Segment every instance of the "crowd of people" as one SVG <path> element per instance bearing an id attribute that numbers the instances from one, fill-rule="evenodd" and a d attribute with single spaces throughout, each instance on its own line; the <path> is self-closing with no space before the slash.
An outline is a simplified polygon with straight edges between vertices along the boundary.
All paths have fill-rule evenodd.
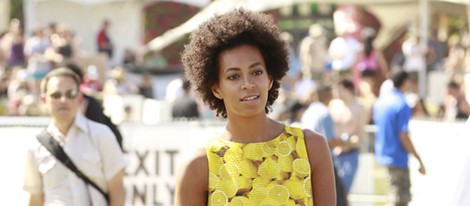
<path id="1" fill-rule="evenodd" d="M 79 38 L 72 29 L 62 24 L 50 23 L 47 27 L 37 26 L 28 37 L 23 31 L 23 26 L 19 20 L 13 19 L 10 23 L 9 29 L 0 36 L 0 115 L 15 116 L 38 116 L 46 114 L 44 107 L 41 103 L 40 98 L 39 84 L 48 72 L 65 65 L 84 66 L 80 69 L 83 75 L 83 80 L 80 86 L 81 92 L 94 97 L 101 101 L 106 95 L 125 95 L 132 94 L 141 95 L 147 98 L 154 98 L 153 79 L 149 74 L 143 75 L 141 82 L 131 82 L 126 77 L 129 70 L 134 70 L 139 61 L 135 52 L 127 48 L 121 63 L 114 65 L 110 64 L 115 48 L 109 33 L 110 21 L 105 19 L 96 35 L 96 55 L 102 53 L 105 57 L 105 63 L 97 62 L 97 65 L 81 62 L 81 57 L 87 52 L 81 51 Z M 164 62 L 158 65 L 164 66 Z"/>
<path id="2" fill-rule="evenodd" d="M 319 85 L 333 85 L 342 79 L 349 79 L 354 85 L 353 92 L 368 114 L 367 123 L 371 123 L 371 109 L 379 95 L 381 84 L 390 77 L 391 71 L 402 70 L 410 73 L 413 84 L 408 100 L 418 117 L 431 117 L 449 120 L 453 120 L 467 117 L 470 113 L 463 83 L 463 76 L 467 70 L 469 56 L 466 50 L 465 39 L 453 34 L 446 43 L 438 40 L 436 32 L 432 32 L 426 53 L 419 45 L 419 38 L 411 33 L 405 36 L 401 48 L 390 62 L 386 61 L 382 51 L 373 45 L 377 32 L 373 28 L 367 27 L 358 32 L 352 33 L 344 29 L 337 29 L 335 38 L 328 42 L 328 32 L 321 24 L 312 24 L 308 31 L 308 35 L 300 41 L 297 48 L 292 37 L 288 32 L 282 32 L 281 36 L 289 45 L 289 71 L 282 81 L 281 98 L 303 102 L 308 91 Z M 80 44 L 71 28 L 53 23 L 46 28 L 37 26 L 29 37 L 23 34 L 21 22 L 12 20 L 8 31 L 3 33 L 0 40 L 1 49 L 0 54 L 0 111 L 1 115 L 23 116 L 45 115 L 40 103 L 38 89 L 40 80 L 52 69 L 64 63 L 74 62 L 80 54 Z M 81 90 L 100 99 L 107 94 L 119 95 L 140 94 L 147 98 L 155 98 L 154 83 L 150 74 L 142 75 L 140 82 L 126 80 L 126 73 L 136 67 L 138 57 L 130 49 L 126 49 L 122 64 L 111 67 L 112 71 L 106 73 L 104 78 L 95 65 L 90 65 L 84 68 L 84 80 L 81 86 Z M 422 70 L 433 71 L 445 71 L 450 75 L 447 93 L 442 102 L 430 102 L 420 93 L 419 82 L 422 77 Z M 111 23 L 105 19 L 96 36 L 97 52 L 102 52 L 110 59 L 113 55 L 113 44 L 107 31 Z M 191 98 L 198 103 L 199 118 L 214 117 L 195 95 L 191 94 Z M 154 64 L 154 56 L 161 58 L 158 52 L 152 52 L 143 65 L 157 65 L 161 67 L 167 65 L 161 60 Z M 275 107 L 272 116 L 278 116 L 289 103 L 281 102 L 279 107 Z M 176 94 L 165 94 L 167 96 L 184 94 L 182 79 Z"/>
<path id="3" fill-rule="evenodd" d="M 438 41 L 434 35 L 429 41 L 427 52 L 420 48 L 417 35 L 409 34 L 405 35 L 401 48 L 388 63 L 381 49 L 375 47 L 374 43 L 377 33 L 373 28 L 367 27 L 360 32 L 360 39 L 354 33 L 341 30 L 336 31 L 336 37 L 328 43 L 326 30 L 320 24 L 314 24 L 310 28 L 306 37 L 300 41 L 297 53 L 291 54 L 291 70 L 283 81 L 282 93 L 287 96 L 283 99 L 295 100 L 301 102 L 305 102 L 305 94 L 319 85 L 334 85 L 344 79 L 351 81 L 353 85 L 353 94 L 364 108 L 367 115 L 367 123 L 372 123 L 372 108 L 380 93 L 383 88 L 389 88 L 391 84 L 391 73 L 398 71 L 407 71 L 410 75 L 412 86 L 410 91 L 406 91 L 408 102 L 412 108 L 416 117 L 441 119 L 451 121 L 458 119 L 465 119 L 470 113 L 467 107 L 468 103 L 464 87 L 464 79 L 469 63 L 462 41 L 453 35 L 449 40 L 449 50 L 445 43 Z M 449 76 L 441 87 L 447 87 L 446 94 L 437 102 L 429 100 L 426 95 L 421 94 L 423 90 L 419 82 L 429 78 L 425 76 L 434 71 L 439 71 Z M 435 91 L 426 91 L 430 94 Z"/>
<path id="4" fill-rule="evenodd" d="M 42 79 L 53 69 L 64 63 L 73 62 L 80 53 L 79 43 L 73 31 L 69 28 L 52 23 L 45 27 L 39 26 L 34 28 L 30 35 L 23 34 L 23 26 L 19 20 L 13 19 L 10 23 L 9 31 L 2 33 L 0 40 L 0 74 L 2 77 L 2 88 L 0 88 L 0 97 L 1 101 L 2 115 L 20 116 L 25 115 L 35 116 L 43 114 L 40 104 L 40 93 L 39 86 Z"/>

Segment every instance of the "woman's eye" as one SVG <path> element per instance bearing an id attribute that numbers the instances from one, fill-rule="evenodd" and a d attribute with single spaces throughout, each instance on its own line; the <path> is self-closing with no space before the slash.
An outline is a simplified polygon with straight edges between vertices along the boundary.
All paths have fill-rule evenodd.
<path id="1" fill-rule="evenodd" d="M 230 75 L 226 78 L 230 80 L 231 80 L 235 79 L 239 77 L 239 75 Z"/>
<path id="2" fill-rule="evenodd" d="M 255 75 L 259 75 L 263 74 L 263 71 L 259 70 L 256 71 L 252 73 Z"/>

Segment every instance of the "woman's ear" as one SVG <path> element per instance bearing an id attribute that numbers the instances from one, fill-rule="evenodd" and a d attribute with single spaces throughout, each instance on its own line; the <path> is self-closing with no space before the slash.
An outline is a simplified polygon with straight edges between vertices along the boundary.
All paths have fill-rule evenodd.
<path id="1" fill-rule="evenodd" d="M 213 95 L 217 98 L 221 100 L 223 99 L 222 95 L 220 93 L 218 85 L 215 84 L 211 87 Z"/>
<path id="2" fill-rule="evenodd" d="M 270 77 L 269 90 L 272 88 L 273 84 L 273 79 L 271 78 Z"/>

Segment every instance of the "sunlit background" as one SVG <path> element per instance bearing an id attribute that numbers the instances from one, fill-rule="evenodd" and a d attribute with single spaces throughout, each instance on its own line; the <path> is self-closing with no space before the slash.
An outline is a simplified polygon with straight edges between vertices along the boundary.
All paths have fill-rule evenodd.
<path id="1" fill-rule="evenodd" d="M 410 205 L 433 205 L 439 201 L 447 201 L 455 188 L 439 188 L 437 184 L 460 181 L 459 171 L 470 171 L 451 159 L 460 152 L 452 149 L 454 145 L 468 145 L 468 140 L 458 136 L 464 127 L 464 120 L 456 120 L 444 106 L 448 82 L 452 80 L 462 85 L 462 94 L 470 97 L 470 39 L 468 23 L 470 16 L 470 0 L 214 0 L 42 0 L 0 0 L 0 31 L 4 40 L 13 27 L 19 28 L 20 38 L 26 42 L 38 27 L 46 29 L 55 24 L 58 31 L 70 32 L 75 51 L 72 59 L 83 69 L 84 73 L 104 86 L 109 79 L 116 78 L 115 68 L 123 70 L 125 78 L 136 88 L 144 87 L 144 75 L 150 75 L 150 97 L 137 92 L 123 94 L 98 91 L 92 94 L 102 102 L 106 112 L 123 133 L 129 164 L 126 177 L 127 205 L 172 205 L 175 173 L 179 164 L 207 139 L 216 135 L 223 128 L 224 122 L 199 101 L 200 118 L 188 120 L 174 119 L 171 114 L 172 105 L 180 93 L 184 69 L 179 58 L 189 35 L 200 23 L 216 14 L 221 14 L 235 8 L 242 7 L 272 15 L 281 30 L 291 35 L 291 46 L 298 55 L 301 42 L 307 36 L 311 25 L 316 24 L 322 26 L 328 44 L 335 38 L 338 31 L 345 31 L 358 40 L 365 27 L 376 31 L 375 47 L 383 52 L 389 70 L 400 68 L 403 64 L 398 55 L 402 49 L 402 44 L 411 34 L 418 37 L 417 47 L 428 65 L 417 72 L 420 76 L 414 96 L 410 100 L 412 106 L 418 105 L 420 99 L 426 110 L 425 116 L 415 116 L 411 123 L 411 136 L 428 169 L 428 175 L 422 177 L 417 173 L 418 163 L 410 157 L 413 201 Z M 19 102 L 25 106 L 12 110 L 10 97 L 7 92 L 11 76 L 27 78 L 18 74 L 27 66 L 27 62 L 9 67 L 7 52 L 9 46 L 0 40 L 0 73 L 2 77 L 0 101 L 0 160 L 2 170 L 0 178 L 3 205 L 25 205 L 26 194 L 21 190 L 26 148 L 30 145 L 35 135 L 49 121 L 40 103 L 34 96 L 23 95 Z M 388 199 L 384 168 L 375 163 L 373 149 L 375 126 L 371 123 L 364 128 L 366 133 L 361 150 L 360 164 L 349 197 L 350 205 L 384 205 Z M 111 58 L 97 51 L 97 35 L 104 20 L 110 21 L 108 33 L 114 45 L 114 54 Z M 286 111 L 276 105 L 270 116 L 281 121 L 285 121 L 280 114 Z M 138 168 L 140 164 L 145 165 L 145 171 Z M 147 159 L 142 159 L 144 153 L 149 154 Z"/>

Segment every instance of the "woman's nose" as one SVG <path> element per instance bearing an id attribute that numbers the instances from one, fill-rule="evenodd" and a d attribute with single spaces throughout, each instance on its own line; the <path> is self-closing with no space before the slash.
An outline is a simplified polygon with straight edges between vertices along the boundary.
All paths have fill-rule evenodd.
<path id="1" fill-rule="evenodd" d="M 251 82 L 249 78 L 245 78 L 244 83 L 243 81 L 242 89 L 251 89 L 255 88 L 255 84 Z"/>

